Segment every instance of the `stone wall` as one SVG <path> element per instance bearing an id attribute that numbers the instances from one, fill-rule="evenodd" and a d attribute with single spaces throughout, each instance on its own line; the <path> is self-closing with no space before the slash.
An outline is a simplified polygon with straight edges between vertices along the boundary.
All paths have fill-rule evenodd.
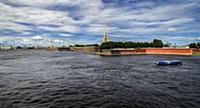
<path id="1" fill-rule="evenodd" d="M 140 49 L 114 49 L 110 50 L 110 52 L 109 54 L 107 50 L 107 52 L 105 51 L 102 52 L 105 53 L 107 55 L 127 55 L 142 54 L 159 54 L 174 55 L 192 55 L 193 52 L 192 49 L 183 49 L 179 48 L 181 49 L 173 48 L 144 48 Z"/>
<path id="2" fill-rule="evenodd" d="M 192 49 L 183 49 L 179 48 L 181 49 L 173 48 L 148 48 L 150 49 L 146 49 L 146 54 L 159 54 L 174 55 L 192 55 L 193 51 Z"/>
<path id="3" fill-rule="evenodd" d="M 94 46 L 86 46 L 84 47 L 70 47 L 71 52 L 72 51 L 86 53 L 94 53 L 98 51 L 98 47 Z"/>

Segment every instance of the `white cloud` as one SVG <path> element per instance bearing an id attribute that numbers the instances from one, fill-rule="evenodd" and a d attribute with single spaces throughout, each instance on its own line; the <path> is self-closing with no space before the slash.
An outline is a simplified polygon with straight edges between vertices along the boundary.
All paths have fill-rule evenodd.
<path id="1" fill-rule="evenodd" d="M 59 39 L 55 39 L 54 41 L 53 39 L 53 42 L 58 43 L 63 43 L 64 41 Z"/>
<path id="2" fill-rule="evenodd" d="M 33 36 L 32 39 L 35 40 L 43 40 L 43 37 L 38 35 L 37 36 Z"/>
<path id="3" fill-rule="evenodd" d="M 20 45 L 24 46 L 22 45 L 31 46 L 49 46 L 54 45 L 61 46 L 65 45 L 65 46 L 70 44 L 72 44 L 68 42 L 68 40 L 59 39 L 55 38 L 43 37 L 39 36 L 29 37 L 12 37 L 4 36 L 0 36 L 0 43 L 4 44 L 6 46 L 11 46 L 9 45 L 16 46 Z"/>
<path id="4" fill-rule="evenodd" d="M 7 30 L 5 29 L 10 30 L 12 30 L 18 32 L 24 32 L 26 30 L 31 30 L 29 27 L 22 25 L 12 22 L 8 21 L 3 21 L 1 22 L 0 20 L 0 30 Z M 1 15 L 0 16 L 2 19 Z M 1 14 L 1 13 L 0 12 L 0 14 Z"/>
<path id="5" fill-rule="evenodd" d="M 196 40 L 200 41 L 200 37 L 197 37 Z"/>
<path id="6" fill-rule="evenodd" d="M 195 22 L 195 18 L 191 15 L 187 14 L 195 7 L 200 7 L 196 2 L 191 1 L 187 3 L 173 4 L 157 5 L 152 2 L 143 2 L 134 5 L 138 8 L 132 9 L 129 7 L 105 7 L 101 0 L 1 0 L 8 4 L 11 3 L 19 5 L 26 5 L 26 7 L 13 7 L 0 2 L 0 30 L 4 30 L 6 29 L 15 31 L 23 34 L 32 36 L 30 32 L 26 32 L 28 31 L 38 29 L 42 31 L 46 31 L 52 33 L 61 33 L 60 35 L 64 37 L 71 37 L 76 35 L 66 34 L 62 34 L 63 32 L 68 33 L 80 33 L 92 35 L 101 35 L 105 31 L 116 37 L 125 37 L 127 33 L 129 37 L 133 37 L 139 35 L 148 35 L 160 33 L 173 32 L 191 32 L 195 31 L 199 32 L 198 27 L 191 29 L 188 25 L 192 26 Z M 75 13 L 70 13 L 70 10 L 62 11 L 50 10 L 46 7 L 53 6 L 59 5 L 68 6 L 72 6 L 78 7 Z M 80 20 L 75 20 L 72 16 L 81 16 Z M 15 22 L 29 23 L 34 25 L 29 25 L 17 23 Z M 145 8 L 146 5 L 150 8 Z M 49 25 L 55 25 L 53 26 L 47 26 Z M 43 34 L 48 34 L 47 32 Z"/>
<path id="7" fill-rule="evenodd" d="M 16 22 L 28 23 L 36 25 L 37 27 L 49 30 L 61 32 L 77 32 L 79 29 L 80 28 L 73 23 L 75 23 L 73 19 L 72 18 L 68 16 L 67 12 L 59 12 L 47 10 L 36 8 L 29 7 L 17 8 L 11 7 L 0 3 L 0 6 L 3 8 L 0 8 L 0 16 L 2 21 L 0 23 L 0 29 L 10 29 L 15 31 L 19 31 L 23 32 L 25 30 L 30 30 L 29 26 L 27 26 L 15 23 Z M 61 27 L 55 28 L 39 26 L 42 25 L 46 25 L 44 24 L 48 24 L 60 26 Z"/>
<path id="8" fill-rule="evenodd" d="M 171 32 L 176 32 L 178 30 L 175 28 L 168 28 L 168 31 Z"/>
<path id="9" fill-rule="evenodd" d="M 185 16 L 185 12 L 186 12 L 190 9 L 196 6 L 197 5 L 193 3 L 189 3 L 189 4 L 171 5 L 161 6 L 157 6 L 150 9 L 141 9 L 131 10 L 128 8 L 107 8 L 102 10 L 97 7 L 101 7 L 101 4 L 94 9 L 90 10 L 85 10 L 81 11 L 81 14 L 85 15 L 84 19 L 82 20 L 86 20 L 89 22 L 94 22 L 94 24 L 105 24 L 107 28 L 115 28 L 120 28 L 120 26 L 127 26 L 126 28 L 118 29 L 113 29 L 115 33 L 118 32 L 124 32 L 133 33 L 141 35 L 141 34 L 156 33 L 165 31 L 175 26 L 176 26 L 178 30 L 181 25 L 182 28 L 182 24 L 189 24 L 195 21 L 194 20 L 193 18 L 188 16 Z M 103 27 L 96 26 L 96 27 L 92 29 L 90 25 L 87 30 L 91 31 L 91 33 L 98 33 L 105 29 L 101 28 Z M 112 24 L 113 25 L 114 22 L 115 26 L 109 26 L 108 24 Z M 109 31 L 107 32 L 113 32 L 112 29 Z"/>
<path id="10" fill-rule="evenodd" d="M 73 5 L 77 4 L 81 2 L 81 0 L 8 0 L 6 1 L 12 3 L 16 4 L 32 6 L 39 7 L 44 7 L 48 5 L 60 4 L 64 4 Z"/>
<path id="11" fill-rule="evenodd" d="M 70 32 L 75 33 L 80 32 L 84 33 L 85 32 L 91 32 L 92 34 L 96 34 L 102 32 L 105 28 L 98 26 L 91 26 L 92 24 L 95 25 L 105 25 L 109 32 L 114 32 L 119 27 L 112 26 L 108 26 L 109 23 L 115 23 L 117 24 L 122 23 L 125 25 L 129 26 L 128 31 L 131 31 L 132 33 L 136 33 L 140 32 L 140 34 L 149 32 L 151 33 L 166 29 L 173 26 L 177 26 L 194 21 L 194 18 L 184 17 L 184 11 L 191 8 L 197 4 L 192 3 L 188 4 L 180 4 L 177 9 L 177 5 L 158 6 L 151 9 L 147 9 L 143 8 L 129 11 L 131 10 L 128 8 L 107 8 L 102 10 L 103 4 L 100 0 L 94 0 L 92 1 L 86 0 L 37 0 L 33 1 L 29 0 L 15 0 L 14 3 L 19 4 L 28 5 L 32 7 L 25 7 L 19 8 L 11 7 L 0 3 L 1 7 L 1 18 L 9 23 L 13 23 L 10 25 L 15 25 L 17 24 L 9 21 L 26 22 L 34 24 L 40 29 L 48 31 L 57 32 Z M 56 5 L 57 4 L 76 5 L 81 9 L 77 13 L 84 17 L 81 20 L 77 21 L 70 17 L 67 11 L 63 12 L 43 9 L 44 8 L 37 8 L 35 7 L 42 6 Z M 43 24 L 47 24 L 58 25 L 58 27 L 39 26 Z M 28 27 L 20 25 L 21 31 L 28 29 Z M 144 2 L 139 5 L 154 5 L 151 3 L 144 3 Z M 89 24 L 89 26 L 85 26 L 82 30 L 81 24 Z M 158 27 L 147 28 L 149 29 L 147 31 L 146 29 L 147 26 L 154 26 L 154 25 Z M 15 27 L 11 27 L 8 29 L 16 29 Z M 120 24 L 115 26 L 121 26 Z M 122 29 L 120 31 L 126 31 Z M 163 28 L 164 29 L 160 29 L 160 27 Z"/>
<path id="12" fill-rule="evenodd" d="M 72 37 L 73 35 L 72 34 L 68 34 L 60 33 L 59 35 L 63 37 Z"/>

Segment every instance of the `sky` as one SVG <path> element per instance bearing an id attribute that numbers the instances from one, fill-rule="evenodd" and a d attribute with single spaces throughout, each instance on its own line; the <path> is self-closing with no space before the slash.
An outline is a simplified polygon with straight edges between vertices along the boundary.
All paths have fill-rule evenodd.
<path id="1" fill-rule="evenodd" d="M 52 44 L 59 45 L 88 44 L 101 43 L 105 31 L 109 39 L 113 41 L 121 41 L 150 42 L 154 39 L 160 39 L 164 42 L 179 45 L 186 45 L 193 42 L 200 42 L 200 0 L 0 0 L 0 45 L 4 44 L 9 45 L 42 45 L 47 46 Z"/>

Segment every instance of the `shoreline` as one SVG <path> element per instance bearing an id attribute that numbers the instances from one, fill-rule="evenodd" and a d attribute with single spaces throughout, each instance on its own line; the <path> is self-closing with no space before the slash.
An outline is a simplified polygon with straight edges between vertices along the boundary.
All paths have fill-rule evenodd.
<path id="1" fill-rule="evenodd" d="M 103 56 L 111 57 L 114 56 L 126 56 L 143 55 L 161 55 L 178 56 L 200 56 L 200 52 L 193 52 L 194 51 L 191 49 L 178 49 L 174 48 L 170 50 L 174 50 L 176 51 L 181 50 L 192 51 L 192 52 L 186 53 L 176 53 L 172 52 L 174 53 L 158 52 L 145 52 L 144 49 L 130 49 L 132 50 L 124 49 L 120 50 L 112 49 L 101 50 L 101 51 L 98 49 L 94 49 L 94 46 L 91 51 L 91 49 L 87 48 L 87 50 L 84 49 L 84 46 L 83 48 L 79 48 L 77 51 L 76 48 L 73 48 L 73 50 L 70 48 L 61 48 L 63 49 L 55 48 L 52 49 L 54 50 L 46 48 L 42 49 L 1 49 L 0 52 L 13 51 L 18 51 L 23 50 L 21 51 L 28 50 L 38 50 L 55 51 L 61 51 L 59 52 L 63 51 L 76 52 L 87 54 L 89 54 Z M 161 48 L 148 48 L 151 49 L 158 49 L 160 50 Z M 161 49 L 163 50 L 167 50 L 164 48 Z"/>

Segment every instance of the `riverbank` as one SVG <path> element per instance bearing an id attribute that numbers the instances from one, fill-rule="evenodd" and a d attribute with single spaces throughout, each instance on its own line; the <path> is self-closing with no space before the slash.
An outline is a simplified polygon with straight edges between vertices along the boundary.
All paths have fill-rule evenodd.
<path id="1" fill-rule="evenodd" d="M 193 56 L 200 56 L 200 50 L 196 49 L 194 49 L 193 52 Z"/>
<path id="2" fill-rule="evenodd" d="M 123 48 L 107 49 L 101 49 L 97 46 L 86 46 L 84 47 L 73 47 L 63 48 L 61 49 L 56 47 L 50 48 L 48 48 L 48 51 L 70 51 L 83 53 L 92 54 L 103 56 L 118 56 L 141 55 L 176 55 L 189 56 L 193 55 L 193 49 L 179 48 Z"/>
<path id="3" fill-rule="evenodd" d="M 195 52 L 191 55 L 196 56 L 200 56 L 200 52 Z"/>
<path id="4" fill-rule="evenodd" d="M 106 49 L 101 49 L 97 46 L 87 46 L 83 47 L 53 47 L 43 48 L 31 49 L 27 49 L 28 50 L 40 50 L 57 51 L 70 51 L 82 53 L 93 54 L 103 56 L 122 56 L 139 55 L 173 55 L 190 56 L 200 56 L 200 51 L 198 50 L 186 48 L 124 48 Z M 11 50 L 26 50 L 26 49 L 13 49 Z M 10 50 L 0 50 L 1 51 L 10 51 L 11 49 Z"/>

